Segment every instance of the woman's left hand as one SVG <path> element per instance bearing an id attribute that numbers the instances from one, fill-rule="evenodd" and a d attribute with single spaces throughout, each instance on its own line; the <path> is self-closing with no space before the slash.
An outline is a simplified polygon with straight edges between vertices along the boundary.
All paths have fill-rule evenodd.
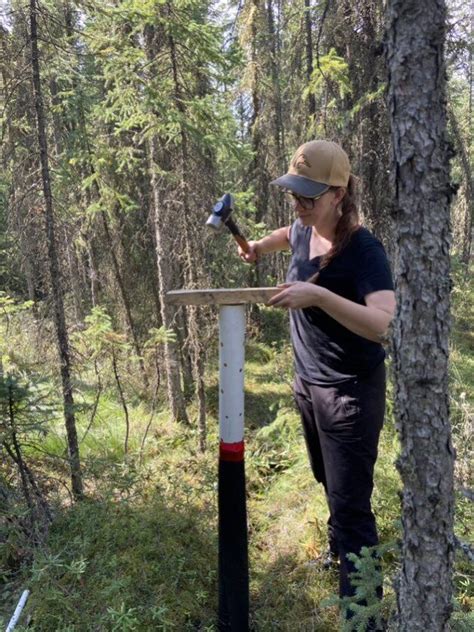
<path id="1" fill-rule="evenodd" d="M 296 281 L 298 282 L 286 283 L 276 286 L 282 290 L 268 301 L 268 305 L 276 307 L 295 309 L 299 309 L 314 306 L 320 306 L 322 300 L 326 289 L 308 282 Z"/>

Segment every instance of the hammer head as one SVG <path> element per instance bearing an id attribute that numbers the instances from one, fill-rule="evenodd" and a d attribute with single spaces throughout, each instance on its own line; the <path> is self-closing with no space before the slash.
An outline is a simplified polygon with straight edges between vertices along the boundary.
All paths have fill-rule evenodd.
<path id="1" fill-rule="evenodd" d="M 233 209 L 233 197 L 226 192 L 213 207 L 212 212 L 207 221 L 206 225 L 217 231 L 219 231 L 229 218 Z"/>

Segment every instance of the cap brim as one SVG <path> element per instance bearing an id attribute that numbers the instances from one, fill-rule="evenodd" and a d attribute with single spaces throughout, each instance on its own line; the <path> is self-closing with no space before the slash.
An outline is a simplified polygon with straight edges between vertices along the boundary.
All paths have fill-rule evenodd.
<path id="1" fill-rule="evenodd" d="M 306 177 L 288 174 L 286 174 L 269 183 L 271 184 L 282 187 L 304 197 L 315 197 L 320 195 L 329 189 L 329 185 L 317 182 Z"/>

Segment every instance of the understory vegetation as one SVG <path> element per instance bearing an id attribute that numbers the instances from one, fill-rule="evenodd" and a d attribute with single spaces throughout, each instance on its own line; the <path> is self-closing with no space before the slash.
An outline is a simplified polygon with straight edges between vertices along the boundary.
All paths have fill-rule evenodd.
<path id="1" fill-rule="evenodd" d="M 75 342 L 77 417 L 86 499 L 72 504 L 67 481 L 66 444 L 52 356 L 51 326 L 3 298 L 3 388 L 9 388 L 17 433 L 29 438 L 22 446 L 22 458 L 37 483 L 38 498 L 30 500 L 36 511 L 36 536 L 27 528 L 28 506 L 15 483 L 18 475 L 13 462 L 2 471 L 0 519 L 0 621 L 4 629 L 24 588 L 32 592 L 18 630 L 77 632 L 93 630 L 216 630 L 217 592 L 217 467 L 218 435 L 217 344 L 212 351 L 206 379 L 208 410 L 208 443 L 206 452 L 200 452 L 195 410 L 189 409 L 191 425 L 172 422 L 164 401 L 141 398 L 134 364 L 117 354 L 120 378 L 127 409 L 126 415 L 112 367 L 106 356 L 90 356 L 89 342 L 77 335 Z M 306 630 L 325 632 L 339 629 L 336 571 L 321 571 L 314 561 L 325 548 L 327 512 L 322 488 L 313 481 L 291 392 L 292 364 L 284 313 L 262 307 L 257 320 L 249 318 L 246 366 L 246 447 L 252 630 Z M 465 266 L 454 264 L 451 384 L 453 437 L 457 452 L 456 470 L 457 484 L 456 536 L 466 547 L 472 528 L 472 503 L 465 495 L 472 483 L 472 431 L 474 356 L 473 318 L 474 295 Z M 380 449 L 373 502 L 378 521 L 384 572 L 383 617 L 392 621 L 395 611 L 394 581 L 399 565 L 398 542 L 401 536 L 399 494 L 400 483 L 395 465 L 398 447 L 390 386 L 387 413 Z M 453 630 L 472 630 L 474 594 L 467 555 L 460 549 L 456 552 Z M 371 573 L 368 560 L 362 560 L 362 587 L 370 587 Z M 39 498 L 48 503 L 49 521 Z M 129 434 L 126 455 L 123 444 L 128 426 Z M 364 612 L 353 622 L 364 621 Z"/>

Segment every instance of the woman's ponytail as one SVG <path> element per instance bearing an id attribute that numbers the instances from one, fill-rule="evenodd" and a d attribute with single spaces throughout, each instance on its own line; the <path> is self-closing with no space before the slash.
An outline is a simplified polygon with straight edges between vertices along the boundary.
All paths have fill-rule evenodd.
<path id="1" fill-rule="evenodd" d="M 340 253 L 348 243 L 354 231 L 360 226 L 358 210 L 356 205 L 355 194 L 356 181 L 354 176 L 350 175 L 346 192 L 341 204 L 341 209 L 342 213 L 336 226 L 335 238 L 331 248 L 323 257 L 321 263 L 321 269 L 328 265 L 332 259 Z M 331 187 L 331 190 L 336 190 L 340 187 Z"/>

